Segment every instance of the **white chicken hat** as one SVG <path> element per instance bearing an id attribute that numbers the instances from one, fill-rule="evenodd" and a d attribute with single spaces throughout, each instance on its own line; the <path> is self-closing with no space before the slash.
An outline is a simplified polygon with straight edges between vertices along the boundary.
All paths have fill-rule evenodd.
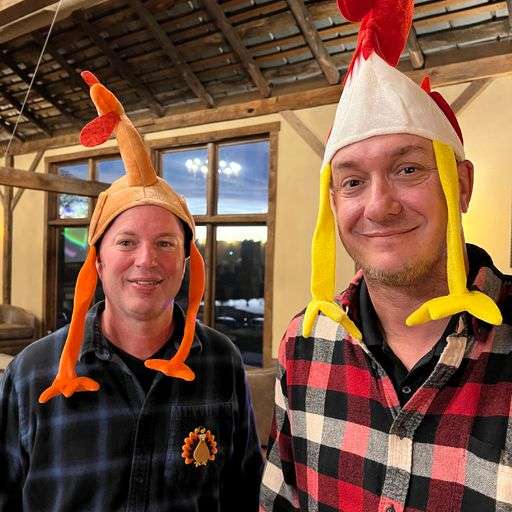
<path id="1" fill-rule="evenodd" d="M 327 142 L 320 175 L 320 198 L 318 215 L 312 243 L 311 299 L 306 310 L 303 325 L 303 336 L 311 335 L 319 311 L 340 323 L 353 338 L 361 339 L 361 333 L 342 307 L 335 300 L 335 245 L 336 233 L 335 222 L 330 203 L 331 161 L 338 150 L 349 145 L 378 135 L 403 133 L 416 135 L 432 140 L 437 167 L 447 206 L 447 275 L 449 294 L 426 301 L 406 319 L 406 324 L 411 326 L 446 317 L 465 311 L 490 324 L 499 325 L 503 319 L 496 304 L 486 295 L 478 291 L 469 291 L 466 286 L 461 218 L 459 207 L 459 189 L 456 157 L 464 161 L 464 152 L 462 134 L 454 113 L 439 93 L 431 91 L 428 78 L 419 86 L 395 68 L 403 50 L 412 24 L 413 0 L 337 0 L 339 10 L 348 21 L 361 21 L 357 46 L 347 73 L 343 90 L 337 109 L 333 126 Z"/>

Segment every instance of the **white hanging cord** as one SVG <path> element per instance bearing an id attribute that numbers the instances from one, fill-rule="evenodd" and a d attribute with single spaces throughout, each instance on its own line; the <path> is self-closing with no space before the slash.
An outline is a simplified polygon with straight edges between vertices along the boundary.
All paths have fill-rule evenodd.
<path id="1" fill-rule="evenodd" d="M 59 0 L 53 19 L 50 26 L 46 37 L 35 69 L 30 83 L 25 95 L 23 102 L 11 135 L 6 149 L 4 154 L 4 158 L 8 154 L 21 117 L 28 99 L 28 97 L 34 82 L 47 45 L 49 39 L 52 31 L 59 11 L 63 0 Z"/>

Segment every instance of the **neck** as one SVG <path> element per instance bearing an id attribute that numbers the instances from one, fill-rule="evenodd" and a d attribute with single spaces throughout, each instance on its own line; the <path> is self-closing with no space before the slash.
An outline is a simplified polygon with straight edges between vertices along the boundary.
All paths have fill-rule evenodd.
<path id="1" fill-rule="evenodd" d="M 405 321 L 407 317 L 423 303 L 435 297 L 444 295 L 448 292 L 445 278 L 437 281 L 431 278 L 428 283 L 422 283 L 414 286 L 401 288 L 382 285 L 371 281 L 367 281 L 368 292 L 377 315 L 379 319 L 386 342 L 409 371 L 421 357 L 430 351 L 439 339 L 447 326 L 449 318 L 441 319 L 410 327 L 406 326 Z"/>
<path id="2" fill-rule="evenodd" d="M 157 352 L 167 341 L 171 335 L 174 328 L 173 315 L 173 306 L 156 318 L 142 319 L 128 318 L 120 312 L 116 312 L 110 304 L 106 301 L 104 310 L 101 316 L 101 329 L 103 334 L 112 344 L 131 355 L 140 359 L 147 359 Z"/>

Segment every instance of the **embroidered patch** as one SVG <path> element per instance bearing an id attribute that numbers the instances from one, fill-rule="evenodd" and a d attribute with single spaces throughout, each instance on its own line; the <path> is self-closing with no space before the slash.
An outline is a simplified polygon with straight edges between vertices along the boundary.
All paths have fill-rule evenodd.
<path id="1" fill-rule="evenodd" d="M 185 464 L 189 464 L 194 463 L 196 467 L 206 465 L 208 461 L 213 461 L 217 452 L 217 444 L 215 440 L 215 436 L 208 430 L 203 427 L 196 427 L 184 441 L 182 448 L 182 456 L 185 460 Z"/>

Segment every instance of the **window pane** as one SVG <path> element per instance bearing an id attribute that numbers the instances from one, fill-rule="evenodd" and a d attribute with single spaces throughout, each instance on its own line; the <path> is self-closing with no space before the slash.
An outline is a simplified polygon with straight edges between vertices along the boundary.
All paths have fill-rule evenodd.
<path id="1" fill-rule="evenodd" d="M 188 206 L 192 214 L 197 215 L 203 215 L 207 213 L 206 198 L 208 167 L 207 148 L 200 148 L 200 149 L 166 152 L 162 154 L 162 177 L 173 187 L 175 191 L 184 196 L 187 201 Z"/>
<path id="2" fill-rule="evenodd" d="M 90 199 L 84 196 L 71 195 L 67 194 L 58 194 L 58 214 L 60 219 L 79 218 L 87 218 L 89 215 Z M 85 180 L 89 180 L 88 171 L 88 165 L 85 161 L 81 163 L 76 163 L 63 165 L 59 165 L 57 169 L 58 174 L 62 176 L 77 178 Z"/>
<path id="3" fill-rule="evenodd" d="M 60 328 L 70 322 L 73 305 L 74 290 L 77 276 L 87 254 L 87 236 L 88 228 L 84 227 L 66 227 L 64 228 L 59 228 L 59 237 L 57 267 L 57 311 L 56 328 Z M 96 294 L 95 301 L 100 300 L 103 296 L 99 280 Z"/>
<path id="4" fill-rule="evenodd" d="M 261 141 L 249 143 L 226 145 L 219 146 L 218 159 L 219 194 L 217 212 L 223 214 L 264 213 L 268 212 L 268 184 L 269 162 L 269 141 Z"/>
<path id="5" fill-rule="evenodd" d="M 215 328 L 229 336 L 241 351 L 246 364 L 256 366 L 262 366 L 263 325 L 264 315 L 264 289 L 265 251 L 267 235 L 267 226 L 238 226 L 236 227 L 218 227 L 217 232 L 215 290 Z"/>
<path id="6" fill-rule="evenodd" d="M 124 166 L 123 162 L 119 157 L 114 159 L 106 159 L 97 161 L 96 166 L 96 180 L 106 183 L 111 183 L 125 174 Z"/>
<path id="7" fill-rule="evenodd" d="M 186 311 L 188 300 L 189 278 L 189 265 L 187 265 L 185 273 L 180 291 L 175 300 L 177 304 L 178 304 Z M 195 238 L 196 245 L 199 251 L 205 259 L 205 252 L 207 231 L 206 226 L 196 226 L 196 240 Z M 204 301 L 202 301 L 199 309 L 198 316 L 199 320 L 203 318 Z"/>

